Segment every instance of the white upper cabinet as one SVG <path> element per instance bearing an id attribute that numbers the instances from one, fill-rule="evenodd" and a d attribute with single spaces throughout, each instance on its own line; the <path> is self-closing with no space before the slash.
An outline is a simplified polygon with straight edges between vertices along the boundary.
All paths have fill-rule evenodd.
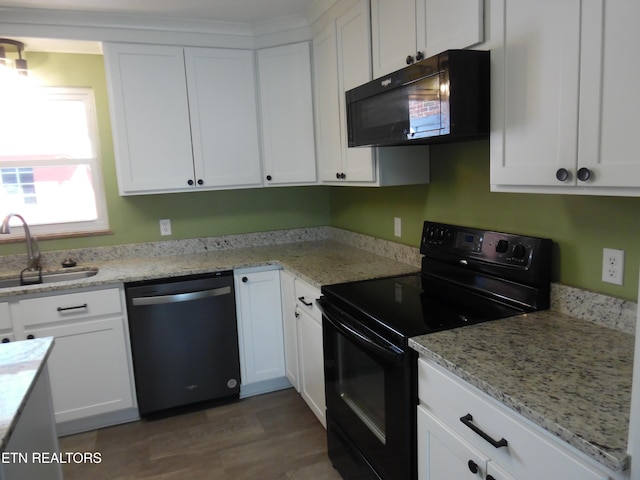
<path id="1" fill-rule="evenodd" d="M 213 188 L 217 187 L 254 186 L 261 183 L 256 91 L 253 52 L 246 50 L 238 50 L 199 48 L 185 48 L 185 56 L 194 159 L 195 178 L 199 187 Z M 202 178 L 203 184 L 199 183 Z"/>
<path id="2" fill-rule="evenodd" d="M 372 47 L 373 57 L 373 76 L 376 78 L 404 67 L 410 64 L 449 49 L 461 49 L 482 42 L 484 37 L 483 26 L 483 0 L 371 0 Z"/>
<path id="3" fill-rule="evenodd" d="M 429 183 L 429 155 L 427 146 L 373 148 L 367 147 L 348 148 L 345 92 L 371 80 L 371 38 L 369 2 L 361 0 L 340 16 L 313 39 L 317 158 L 320 181 L 325 184 L 371 186 Z"/>
<path id="4" fill-rule="evenodd" d="M 635 57 L 635 47 L 640 41 L 640 33 L 634 22 L 640 15 L 640 3 L 633 0 L 608 0 L 554 2 L 550 1 L 532 3 L 520 0 L 501 0 L 494 0 L 491 5 L 492 71 L 491 183 L 493 191 L 507 191 L 640 196 L 640 158 L 636 153 L 634 135 L 637 129 L 634 113 L 640 108 L 640 96 L 629 94 L 640 81 L 640 63 L 628 60 Z M 553 9 L 554 15 L 544 14 Z"/>
<path id="5" fill-rule="evenodd" d="M 307 42 L 293 44 L 258 50 L 258 70 L 261 108 L 264 175 L 265 186 L 317 183 L 315 151 L 310 48 Z"/>
<path id="6" fill-rule="evenodd" d="M 104 50 L 109 88 L 118 182 L 121 195 L 174 192 L 220 188 L 238 188 L 261 185 L 253 52 L 244 50 L 210 49 L 131 44 L 104 44 Z"/>

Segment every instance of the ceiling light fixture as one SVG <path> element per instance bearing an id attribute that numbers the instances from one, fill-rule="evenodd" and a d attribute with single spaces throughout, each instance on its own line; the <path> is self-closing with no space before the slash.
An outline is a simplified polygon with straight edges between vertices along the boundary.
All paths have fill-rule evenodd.
<path id="1" fill-rule="evenodd" d="M 24 76 L 28 75 L 27 61 L 21 57 L 24 50 L 24 43 L 10 39 L 0 38 L 0 67 L 10 68 L 12 61 L 5 56 L 9 52 L 13 52 L 17 53 L 18 57 L 15 61 L 15 69 L 18 74 Z"/>

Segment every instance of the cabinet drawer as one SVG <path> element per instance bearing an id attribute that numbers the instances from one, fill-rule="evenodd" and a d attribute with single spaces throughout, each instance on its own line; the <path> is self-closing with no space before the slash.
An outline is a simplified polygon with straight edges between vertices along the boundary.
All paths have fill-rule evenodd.
<path id="1" fill-rule="evenodd" d="M 487 455 L 515 477 L 523 479 L 544 478 L 578 478 L 586 480 L 607 479 L 607 476 L 593 469 L 573 455 L 573 448 L 561 441 L 548 438 L 525 423 L 525 419 L 494 402 L 483 394 L 461 380 L 422 359 L 419 359 L 419 391 L 420 403 L 429 411 L 462 437 Z M 506 440 L 509 445 L 496 448 L 460 420 L 469 414 L 472 418 L 471 423 L 495 441 Z"/>
<path id="2" fill-rule="evenodd" d="M 122 314 L 122 307 L 120 297 L 120 292 L 118 288 L 105 289 L 107 290 L 89 291 L 36 298 L 20 301 L 20 312 L 23 325 L 32 325 L 71 319 L 77 319 L 87 317 L 95 317 L 112 314 Z"/>
<path id="3" fill-rule="evenodd" d="M 318 322 L 322 322 L 322 316 L 319 308 L 315 302 L 320 296 L 320 292 L 318 289 L 303 281 L 296 279 L 294 288 L 296 301 L 297 304 L 301 310 L 305 311 Z"/>
<path id="4" fill-rule="evenodd" d="M 0 303 L 0 329 L 11 329 L 12 325 L 8 303 Z"/>

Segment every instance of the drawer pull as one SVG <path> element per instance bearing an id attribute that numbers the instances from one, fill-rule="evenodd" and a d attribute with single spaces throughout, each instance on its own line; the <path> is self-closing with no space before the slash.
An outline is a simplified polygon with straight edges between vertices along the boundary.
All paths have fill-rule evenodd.
<path id="1" fill-rule="evenodd" d="M 73 310 L 84 309 L 88 308 L 88 304 L 85 303 L 85 304 L 69 307 L 57 307 L 57 311 L 59 312 L 63 312 Z"/>
<path id="2" fill-rule="evenodd" d="M 460 418 L 461 422 L 496 448 L 504 447 L 508 446 L 507 440 L 503 438 L 497 441 L 492 438 L 478 427 L 472 423 L 473 419 L 472 414 L 468 414 Z"/>
<path id="3" fill-rule="evenodd" d="M 308 302 L 306 301 L 304 296 L 300 296 L 302 297 L 298 297 L 298 300 L 304 305 L 308 307 L 312 307 L 313 305 L 313 303 L 312 302 Z"/>

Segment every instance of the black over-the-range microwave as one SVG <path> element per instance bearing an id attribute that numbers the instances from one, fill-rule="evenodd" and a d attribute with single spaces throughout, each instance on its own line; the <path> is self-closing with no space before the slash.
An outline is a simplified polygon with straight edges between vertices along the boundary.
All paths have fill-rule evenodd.
<path id="1" fill-rule="evenodd" d="M 489 52 L 476 50 L 448 50 L 346 92 L 348 147 L 424 144 L 452 142 L 487 137 L 489 132 L 490 92 Z"/>

